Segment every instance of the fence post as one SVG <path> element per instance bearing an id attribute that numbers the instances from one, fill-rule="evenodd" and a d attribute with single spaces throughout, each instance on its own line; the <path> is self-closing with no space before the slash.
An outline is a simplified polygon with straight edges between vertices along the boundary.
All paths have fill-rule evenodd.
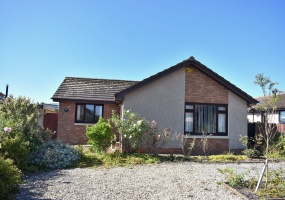
<path id="1" fill-rule="evenodd" d="M 255 190 L 255 192 L 256 194 L 260 186 L 262 179 L 264 175 L 265 169 L 268 168 L 268 161 L 266 158 L 264 165 L 260 176 L 259 179 L 258 183 Z"/>

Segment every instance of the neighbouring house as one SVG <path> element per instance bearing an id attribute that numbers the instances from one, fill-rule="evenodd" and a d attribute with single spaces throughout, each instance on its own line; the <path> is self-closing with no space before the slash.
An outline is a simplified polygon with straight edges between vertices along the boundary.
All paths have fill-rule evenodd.
<path id="1" fill-rule="evenodd" d="M 0 93 L 0 103 L 3 103 L 5 100 L 5 96 L 1 91 Z"/>
<path id="2" fill-rule="evenodd" d="M 283 94 L 280 94 L 280 99 L 276 104 L 276 109 L 274 112 L 270 113 L 269 114 L 268 118 L 268 122 L 271 123 L 277 124 L 277 127 L 278 131 L 285 132 L 285 93 L 281 93 Z M 253 107 L 249 107 L 248 112 L 247 118 L 249 123 L 255 123 L 257 122 L 264 123 L 265 117 L 265 113 L 264 113 L 259 110 L 258 110 L 257 106 L 251 106 Z M 262 104 L 262 102 L 267 98 L 271 98 L 269 97 L 260 97 L 256 98 L 257 101 Z"/>
<path id="3" fill-rule="evenodd" d="M 258 103 L 255 99 L 204 65 L 197 61 L 194 56 L 160 72 L 139 82 L 97 79 L 77 78 L 66 78 L 52 97 L 53 101 L 59 102 L 58 138 L 68 143 L 75 144 L 85 144 L 87 140 L 85 133 L 86 125 L 95 124 L 100 115 L 106 119 L 111 116 L 111 111 L 114 110 L 121 114 L 123 109 L 132 111 L 139 114 L 149 120 L 156 120 L 159 128 L 171 128 L 173 133 L 181 134 L 185 134 L 187 139 L 187 143 L 196 138 L 197 144 L 194 150 L 195 154 L 201 154 L 201 148 L 199 148 L 203 132 L 210 134 L 209 139 L 209 147 L 208 152 L 211 154 L 217 154 L 232 151 L 238 151 L 245 148 L 239 140 L 240 135 L 247 135 L 247 107 Z M 179 145 L 178 141 L 173 141 L 160 149 L 160 153 L 181 153 L 182 149 Z"/>

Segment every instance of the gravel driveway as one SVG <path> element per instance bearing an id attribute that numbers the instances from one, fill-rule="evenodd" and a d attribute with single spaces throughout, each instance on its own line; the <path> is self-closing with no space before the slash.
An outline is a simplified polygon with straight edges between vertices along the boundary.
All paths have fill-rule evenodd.
<path id="1" fill-rule="evenodd" d="M 227 163 L 229 164 L 208 163 L 182 162 L 184 163 L 166 163 L 150 165 L 143 165 L 131 167 L 118 167 L 109 169 L 99 168 L 79 168 L 64 170 L 60 170 L 34 174 L 24 178 L 25 183 L 21 185 L 20 191 L 16 199 L 43 199 L 47 200 L 52 199 L 66 199 L 70 200 L 75 199 L 169 199 L 241 199 L 240 197 L 233 194 L 222 186 L 216 183 L 223 180 L 223 176 L 218 172 L 218 168 L 222 169 L 231 167 L 235 169 L 237 173 L 249 171 L 251 176 L 258 176 L 263 166 L 263 163 Z M 271 169 L 276 169 L 280 167 L 285 167 L 285 162 L 273 163 L 269 165 Z"/>

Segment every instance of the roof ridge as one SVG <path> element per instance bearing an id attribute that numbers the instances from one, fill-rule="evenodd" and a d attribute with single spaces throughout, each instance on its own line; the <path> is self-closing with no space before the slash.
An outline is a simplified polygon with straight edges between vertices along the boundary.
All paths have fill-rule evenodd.
<path id="1" fill-rule="evenodd" d="M 153 81 L 169 74 L 176 70 L 186 66 L 185 64 L 192 64 L 199 70 L 206 74 L 217 82 L 247 101 L 247 103 L 251 103 L 253 104 L 258 102 L 251 96 L 232 83 L 227 80 L 200 62 L 196 60 L 193 56 L 192 56 L 187 59 L 170 67 L 151 76 L 142 80 L 142 81 L 122 90 L 114 95 L 120 99 L 123 99 L 124 95 L 140 87 Z"/>
<path id="2" fill-rule="evenodd" d="M 79 77 L 65 77 L 65 79 L 78 79 L 93 80 L 100 80 L 115 81 L 119 81 L 134 82 L 139 82 L 141 81 L 132 80 L 128 80 L 118 79 L 114 79 L 100 78 L 93 78 Z"/>

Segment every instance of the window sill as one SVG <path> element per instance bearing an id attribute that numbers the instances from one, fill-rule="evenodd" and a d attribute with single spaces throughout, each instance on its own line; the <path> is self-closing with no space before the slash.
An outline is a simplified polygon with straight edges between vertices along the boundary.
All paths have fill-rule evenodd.
<path id="1" fill-rule="evenodd" d="M 96 124 L 94 123 L 74 123 L 74 125 L 86 125 L 84 126 L 88 125 L 92 126 Z"/>
<path id="2" fill-rule="evenodd" d="M 229 139 L 229 136 L 209 136 L 208 134 L 207 138 L 210 139 Z M 204 137 L 201 135 L 191 135 L 189 136 L 185 136 L 185 138 L 199 138 L 199 139 Z"/>

